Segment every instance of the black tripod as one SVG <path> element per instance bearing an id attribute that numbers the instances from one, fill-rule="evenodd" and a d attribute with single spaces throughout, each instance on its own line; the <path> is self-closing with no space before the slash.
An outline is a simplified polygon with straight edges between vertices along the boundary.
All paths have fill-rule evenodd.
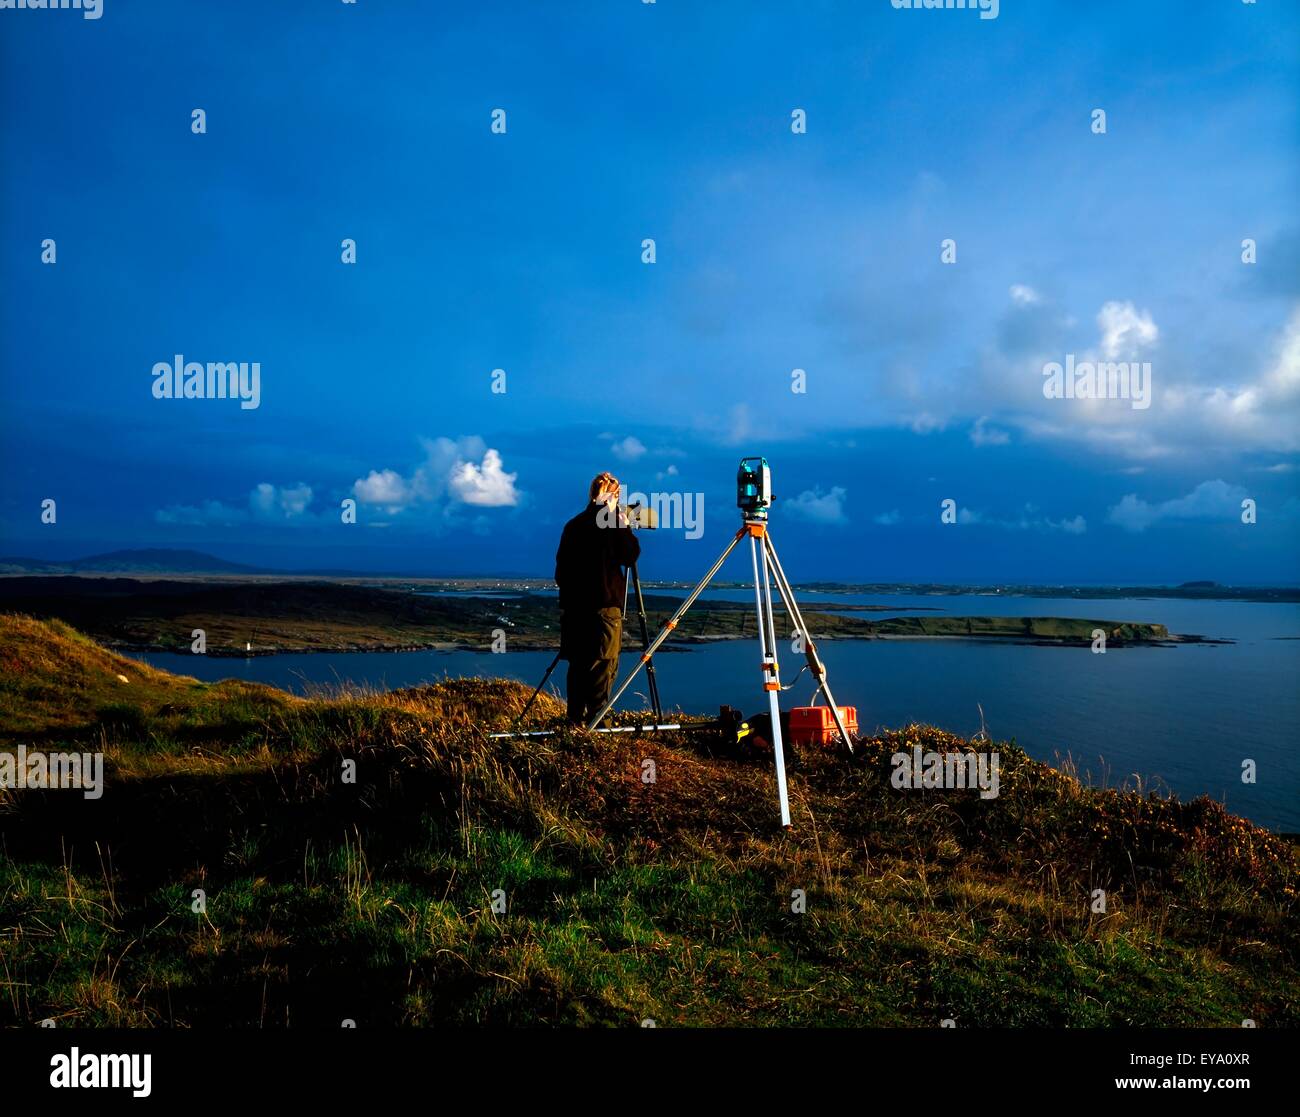
<path id="1" fill-rule="evenodd" d="M 650 637 L 642 589 L 636 562 L 630 568 L 631 580 L 635 593 L 644 660 L 646 664 L 649 695 L 653 713 L 653 724 L 657 730 L 662 720 L 662 712 L 653 659 L 649 653 L 650 645 Z M 626 597 L 627 591 L 625 586 L 624 618 L 627 614 Z"/>
<path id="2" fill-rule="evenodd" d="M 641 584 L 637 565 L 634 561 L 629 569 L 631 585 L 634 589 L 643 651 L 642 661 L 646 664 L 649 695 L 652 707 L 654 728 L 658 729 L 663 721 L 661 705 L 653 661 L 649 654 L 650 642 L 649 630 Z M 513 728 L 518 726 L 526 716 L 562 658 L 564 649 L 560 648 L 527 703 L 515 720 Z M 627 600 L 628 586 L 625 581 L 624 621 L 627 617 Z"/>

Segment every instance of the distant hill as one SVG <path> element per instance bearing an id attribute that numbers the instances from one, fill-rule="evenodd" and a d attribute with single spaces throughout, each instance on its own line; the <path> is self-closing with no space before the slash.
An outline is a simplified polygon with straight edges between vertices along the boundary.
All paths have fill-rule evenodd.
<path id="1" fill-rule="evenodd" d="M 150 549 L 120 550 L 62 562 L 55 562 L 17 557 L 0 559 L 0 574 L 58 574 L 143 572 L 209 574 L 249 574 L 266 573 L 262 569 L 223 560 L 206 553 L 190 550 L 161 548 Z"/>
<path id="2" fill-rule="evenodd" d="M 65 575 L 119 573 L 217 575 L 291 575 L 331 578 L 380 577 L 409 577 L 409 574 L 378 575 L 344 568 L 304 569 L 293 570 L 251 566 L 227 561 L 206 553 L 186 549 L 157 548 L 119 550 L 66 561 L 51 561 L 22 557 L 0 557 L 0 575 Z"/>

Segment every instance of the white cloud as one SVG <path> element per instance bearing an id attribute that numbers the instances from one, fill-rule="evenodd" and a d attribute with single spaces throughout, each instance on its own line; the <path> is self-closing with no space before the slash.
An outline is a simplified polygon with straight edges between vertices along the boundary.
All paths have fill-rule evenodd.
<path id="1" fill-rule="evenodd" d="M 923 412 L 913 415 L 910 419 L 906 420 L 907 424 L 914 433 L 923 435 L 941 431 L 945 428 L 946 424 L 945 420 L 928 412 Z"/>
<path id="2" fill-rule="evenodd" d="M 622 461 L 627 462 L 634 462 L 643 456 L 647 451 L 645 446 L 637 437 L 629 435 L 621 441 L 613 443 L 610 448 L 614 455 Z"/>
<path id="3" fill-rule="evenodd" d="M 1108 522 L 1119 525 L 1132 532 L 1143 532 L 1158 516 L 1151 505 L 1141 500 L 1134 494 L 1126 494 L 1118 504 L 1110 509 L 1108 515 Z"/>
<path id="4" fill-rule="evenodd" d="M 449 479 L 449 488 L 454 497 L 464 504 L 485 507 L 511 507 L 518 503 L 519 495 L 515 488 L 517 474 L 504 472 L 501 456 L 496 449 L 488 449 L 480 465 L 462 461 L 455 466 Z"/>
<path id="5" fill-rule="evenodd" d="M 1141 350 L 1154 344 L 1159 336 L 1159 331 L 1148 310 L 1137 311 L 1132 302 L 1109 301 L 1103 305 L 1097 316 L 1097 323 L 1101 336 L 1101 349 L 1106 358 L 1112 361 L 1133 357 Z"/>
<path id="6" fill-rule="evenodd" d="M 292 519 L 303 516 L 312 500 L 312 489 L 303 483 L 290 487 L 279 488 L 268 483 L 259 483 L 249 495 L 249 507 L 254 516 L 261 519 Z"/>
<path id="7" fill-rule="evenodd" d="M 902 517 L 899 510 L 895 509 L 888 512 L 879 514 L 873 517 L 873 522 L 882 526 L 894 526 L 901 522 Z"/>
<path id="8" fill-rule="evenodd" d="M 1031 504 L 1026 504 L 1018 521 L 1003 521 L 1000 526 L 1015 530 L 1038 531 L 1062 531 L 1068 534 L 1085 534 L 1087 529 L 1086 520 L 1081 514 L 1055 521 L 1049 517 L 1040 516 L 1036 507 Z"/>
<path id="9" fill-rule="evenodd" d="M 1037 507 L 1031 504 L 1026 504 L 1017 518 L 1002 519 L 993 517 L 982 511 L 960 508 L 957 518 L 958 524 L 979 525 L 1011 531 L 1062 531 L 1068 534 L 1084 534 L 1087 529 L 1086 519 L 1080 514 L 1057 521 L 1042 515 Z"/>
<path id="10" fill-rule="evenodd" d="M 1172 393 L 1169 402 L 1186 414 L 1190 420 L 1220 436 L 1230 434 L 1242 442 L 1293 452 L 1300 447 L 1300 427 L 1296 414 L 1300 398 L 1300 308 L 1291 315 L 1275 343 L 1270 362 L 1256 382 L 1229 388 L 1220 386 L 1208 389 L 1194 387 Z"/>
<path id="11" fill-rule="evenodd" d="M 1011 438 L 1008 433 L 1002 430 L 986 426 L 987 416 L 981 416 L 975 423 L 970 432 L 970 440 L 976 447 L 986 446 L 1007 445 Z"/>
<path id="12" fill-rule="evenodd" d="M 1120 502 L 1109 510 L 1108 521 L 1132 532 L 1142 532 L 1152 524 L 1162 520 L 1234 520 L 1240 517 L 1242 500 L 1246 498 L 1245 490 L 1218 479 L 1203 482 L 1185 496 L 1154 504 L 1148 502 L 1133 494 L 1126 494 Z"/>
<path id="13" fill-rule="evenodd" d="M 410 488 L 400 474 L 390 469 L 379 471 L 372 471 L 366 478 L 356 481 L 353 486 L 353 495 L 363 504 L 385 505 L 394 511 L 410 503 L 413 498 Z"/>
<path id="14" fill-rule="evenodd" d="M 1291 402 L 1300 396 L 1300 309 L 1293 313 L 1279 342 L 1273 365 L 1264 378 L 1263 391 L 1268 399 Z"/>
<path id="15" fill-rule="evenodd" d="M 961 395 L 961 384 L 953 387 L 954 415 L 983 416 L 998 429 L 1017 429 L 1035 440 L 1080 443 L 1093 452 L 1139 462 L 1202 455 L 1208 452 L 1294 453 L 1300 450 L 1300 307 L 1288 312 L 1271 340 L 1258 345 L 1258 351 L 1233 352 L 1197 338 L 1194 326 L 1181 322 L 1172 340 L 1150 310 L 1131 300 L 1105 300 L 1095 314 L 1095 335 L 1089 343 L 1079 346 L 1066 316 L 1044 298 L 1039 304 L 1010 306 L 998 326 L 998 340 L 983 352 L 968 385 L 981 393 Z M 1064 363 L 1072 353 L 1075 364 L 1124 361 L 1150 365 L 1148 407 L 1134 408 L 1129 400 L 1043 399 L 1043 369 L 1046 363 Z"/>
<path id="16" fill-rule="evenodd" d="M 1032 288 L 1026 285 L 1016 284 L 1010 287 L 1009 292 L 1012 299 L 1017 305 L 1023 306 L 1034 305 L 1041 302 L 1041 296 Z"/>
<path id="17" fill-rule="evenodd" d="M 255 486 L 248 495 L 246 507 L 229 506 L 217 500 L 206 501 L 199 505 L 173 505 L 155 512 L 155 522 L 177 525 L 196 526 L 232 526 L 253 521 L 304 521 L 310 519 L 308 511 L 313 495 L 312 487 L 301 483 L 292 486 L 278 487 L 265 481 Z"/>
<path id="18" fill-rule="evenodd" d="M 1277 335 L 1261 370 L 1252 378 L 1214 384 L 1174 380 L 1166 374 L 1154 420 L 1162 425 L 1156 434 L 1197 454 L 1208 448 L 1237 448 L 1292 453 L 1300 449 L 1300 309 L 1295 309 Z"/>
<path id="19" fill-rule="evenodd" d="M 454 440 L 444 437 L 420 440 L 425 456 L 408 477 L 392 469 L 373 470 L 365 477 L 354 482 L 350 491 L 360 504 L 379 507 L 388 515 L 423 508 L 445 516 L 461 505 L 484 507 L 509 507 L 518 505 L 523 495 L 516 488 L 517 473 L 506 473 L 500 451 L 487 447 L 480 437 L 472 436 Z"/>
<path id="20" fill-rule="evenodd" d="M 847 491 L 842 487 L 836 486 L 824 493 L 820 488 L 805 491 L 783 504 L 782 511 L 811 522 L 826 524 L 843 524 L 848 522 L 844 512 L 844 503 Z"/>

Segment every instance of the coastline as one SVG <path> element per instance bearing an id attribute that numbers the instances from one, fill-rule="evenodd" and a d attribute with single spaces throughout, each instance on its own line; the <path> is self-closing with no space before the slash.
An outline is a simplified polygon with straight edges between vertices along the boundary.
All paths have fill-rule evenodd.
<path id="1" fill-rule="evenodd" d="M 153 653 L 184 655 L 203 654 L 210 658 L 245 659 L 279 655 L 433 652 L 451 653 L 455 652 L 492 653 L 490 645 L 441 640 L 424 643 L 351 643 L 325 646 L 280 644 L 243 650 L 229 647 L 209 647 L 205 653 L 191 653 L 186 646 L 106 641 L 105 646 L 126 655 Z M 1089 642 L 1075 639 L 981 633 L 963 634 L 914 634 L 876 633 L 853 635 L 813 633 L 816 642 L 923 642 L 927 641 L 981 643 L 1084 649 L 1089 648 Z M 1229 645 L 1237 642 L 1231 639 L 1206 637 L 1198 634 L 1170 634 L 1165 638 L 1142 639 L 1111 639 L 1107 649 L 1148 648 L 1168 648 L 1186 645 Z M 753 641 L 753 634 L 684 635 L 665 643 L 656 654 L 671 654 L 691 651 L 692 646 L 706 646 L 718 643 Z M 528 637 L 524 642 L 516 641 L 513 651 L 556 652 L 560 646 L 555 642 L 536 642 Z M 640 645 L 625 639 L 622 652 L 640 651 Z"/>

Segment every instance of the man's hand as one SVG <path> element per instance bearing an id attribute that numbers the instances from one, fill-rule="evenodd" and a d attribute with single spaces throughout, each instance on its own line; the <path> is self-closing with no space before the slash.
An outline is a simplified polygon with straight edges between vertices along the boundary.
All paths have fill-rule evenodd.
<path id="1" fill-rule="evenodd" d="M 612 521 L 617 528 L 627 528 L 629 524 L 626 509 L 619 501 L 619 492 L 615 490 L 601 501 L 604 505 L 603 517 L 606 525 Z"/>

